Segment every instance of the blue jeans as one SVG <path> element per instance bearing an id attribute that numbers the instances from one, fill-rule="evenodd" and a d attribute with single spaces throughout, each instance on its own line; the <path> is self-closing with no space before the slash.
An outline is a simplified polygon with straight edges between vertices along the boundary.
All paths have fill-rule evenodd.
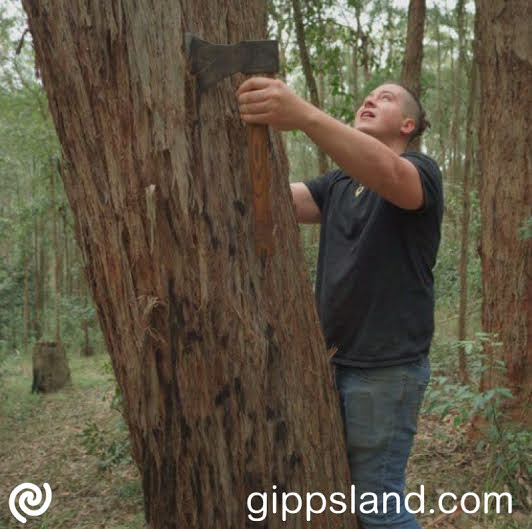
<path id="1" fill-rule="evenodd" d="M 362 529 L 420 529 L 419 523 L 404 507 L 405 470 L 416 430 L 418 414 L 430 376 L 430 363 L 427 355 L 418 361 L 397 366 L 374 368 L 355 368 L 335 365 L 336 383 L 339 393 L 352 482 L 355 486 L 357 513 Z M 372 494 L 359 499 L 366 491 L 378 495 L 378 513 L 360 514 L 359 504 L 372 500 Z M 383 493 L 397 493 L 400 498 L 400 513 L 396 509 L 396 501 L 392 495 L 387 503 L 387 513 L 383 513 Z M 364 503 L 365 510 L 371 509 L 372 503 Z M 417 500 L 413 500 L 411 508 L 418 508 Z"/>

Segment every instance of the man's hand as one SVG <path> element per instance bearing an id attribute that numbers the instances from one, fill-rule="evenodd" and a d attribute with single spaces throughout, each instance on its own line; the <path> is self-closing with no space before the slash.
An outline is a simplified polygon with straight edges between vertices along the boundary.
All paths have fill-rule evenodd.
<path id="1" fill-rule="evenodd" d="M 315 108 L 289 89 L 286 84 L 279 80 L 263 77 L 253 77 L 242 83 L 237 92 L 237 96 L 242 120 L 247 123 L 269 125 L 278 130 L 284 130 L 303 129 L 308 113 Z"/>

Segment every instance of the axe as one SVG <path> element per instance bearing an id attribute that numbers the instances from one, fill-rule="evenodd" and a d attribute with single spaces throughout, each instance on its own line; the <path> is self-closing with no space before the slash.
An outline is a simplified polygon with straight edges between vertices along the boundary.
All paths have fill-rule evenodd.
<path id="1" fill-rule="evenodd" d="M 271 76 L 279 70 L 279 59 L 278 44 L 276 40 L 245 41 L 232 45 L 218 45 L 202 40 L 187 32 L 185 36 L 186 53 L 189 64 L 190 72 L 196 76 L 197 85 L 200 91 L 204 91 L 221 80 L 235 73 L 252 74 L 261 74 L 265 76 Z M 253 200 L 256 240 L 255 247 L 257 255 L 262 257 L 271 256 L 273 251 L 273 225 L 270 201 L 270 171 L 268 149 L 268 129 L 266 125 L 251 125 L 247 124 L 249 169 L 253 192 Z"/>

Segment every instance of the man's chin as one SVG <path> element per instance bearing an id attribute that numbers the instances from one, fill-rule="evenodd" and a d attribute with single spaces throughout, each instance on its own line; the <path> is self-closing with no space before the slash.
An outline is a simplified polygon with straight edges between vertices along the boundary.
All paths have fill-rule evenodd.
<path id="1" fill-rule="evenodd" d="M 369 135 L 373 137 L 376 137 L 376 132 L 372 127 L 365 123 L 362 123 L 355 125 L 354 128 L 359 131 Z"/>

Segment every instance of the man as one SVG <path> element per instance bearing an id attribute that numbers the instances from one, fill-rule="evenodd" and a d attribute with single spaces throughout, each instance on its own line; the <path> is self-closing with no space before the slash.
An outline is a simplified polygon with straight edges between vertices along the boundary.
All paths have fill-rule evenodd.
<path id="1" fill-rule="evenodd" d="M 424 113 L 417 99 L 402 85 L 393 83 L 382 84 L 368 95 L 356 114 L 354 127 L 346 126 L 297 96 L 281 81 L 259 77 L 243 82 L 237 93 L 242 120 L 247 123 L 267 124 L 279 130 L 301 129 L 341 167 L 313 180 L 291 184 L 297 220 L 303 223 L 321 222 L 321 231 L 316 294 L 319 314 L 328 347 L 337 347 L 333 360 L 344 423 L 352 481 L 356 487 L 358 516 L 363 528 L 413 529 L 421 527 L 404 505 L 405 470 L 416 428 L 418 414 L 430 373 L 428 355 L 434 324 L 433 268 L 439 244 L 443 205 L 441 174 L 436 162 L 421 153 L 406 152 L 407 144 L 425 129 Z M 376 494 L 379 509 L 372 509 L 372 495 L 360 496 L 369 492 Z M 397 493 L 387 503 L 384 513 L 383 493 Z"/>

